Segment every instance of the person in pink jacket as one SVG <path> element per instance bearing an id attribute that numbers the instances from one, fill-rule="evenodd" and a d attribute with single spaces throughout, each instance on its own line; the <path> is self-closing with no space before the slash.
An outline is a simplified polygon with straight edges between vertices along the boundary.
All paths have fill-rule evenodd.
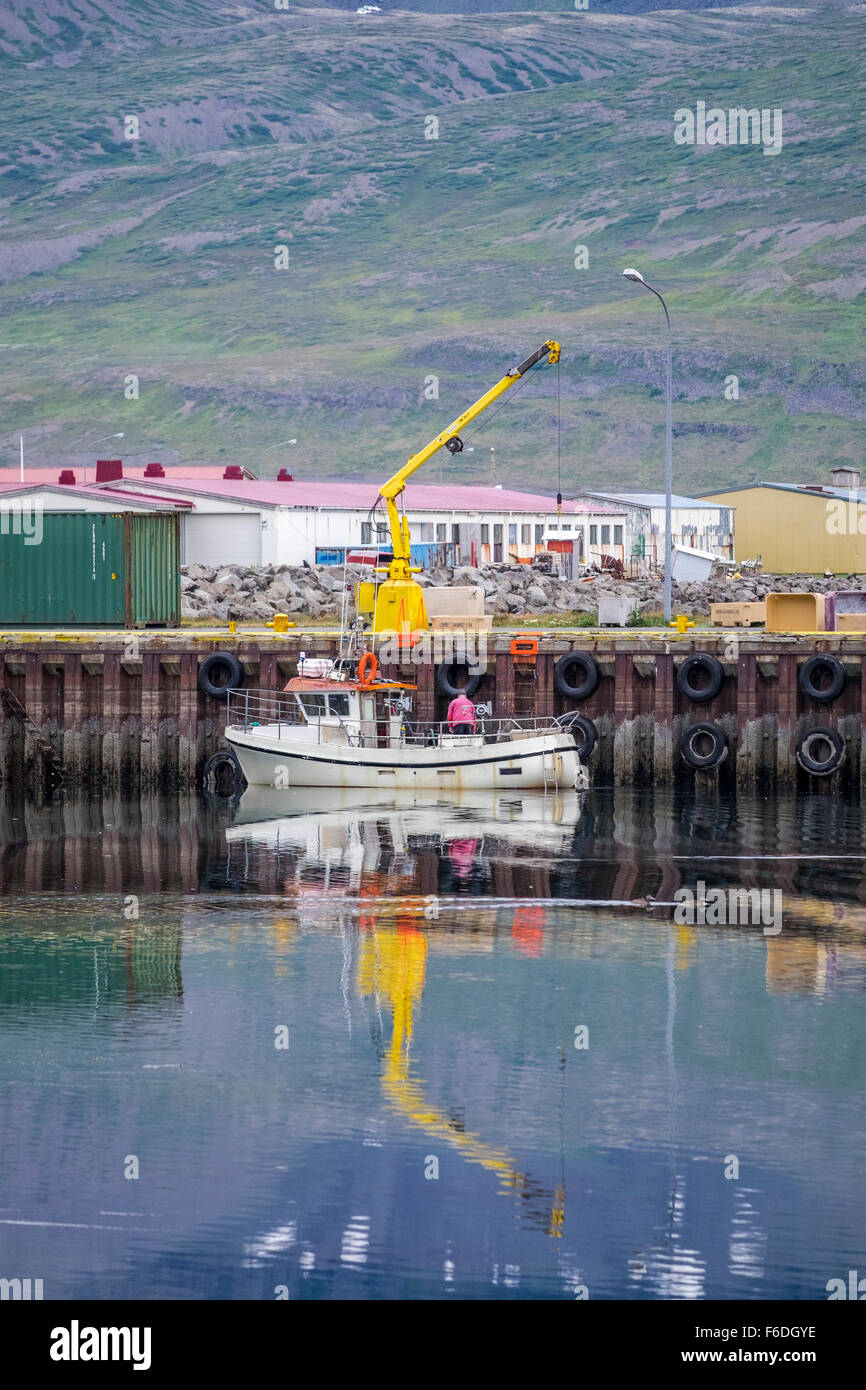
<path id="1" fill-rule="evenodd" d="M 459 693 L 451 702 L 448 708 L 447 720 L 450 731 L 455 734 L 471 734 L 475 732 L 476 724 L 476 718 L 474 705 L 465 694 Z"/>

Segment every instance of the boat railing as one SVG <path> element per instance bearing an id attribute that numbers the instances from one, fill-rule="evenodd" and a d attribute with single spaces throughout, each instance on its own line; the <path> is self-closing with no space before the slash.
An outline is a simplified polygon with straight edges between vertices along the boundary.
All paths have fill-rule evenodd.
<path id="1" fill-rule="evenodd" d="M 396 707 L 385 708 L 373 719 L 352 719 L 347 717 L 303 712 L 292 693 L 257 690 L 230 689 L 227 694 L 227 726 L 246 732 L 265 727 L 269 736 L 283 737 L 283 732 L 304 730 L 304 740 L 318 743 L 331 742 L 342 737 L 349 746 L 367 748 L 405 746 L 419 747 L 458 746 L 463 739 L 493 743 L 511 741 L 556 730 L 558 726 L 552 717 L 518 716 L 501 718 L 477 717 L 474 733 L 456 734 L 446 721 L 423 721 Z"/>
<path id="2" fill-rule="evenodd" d="M 275 725 L 278 731 L 283 728 L 304 726 L 307 721 L 293 694 L 276 691 L 229 689 L 226 696 L 227 710 L 226 722 L 227 726 L 248 732 L 258 727 L 266 726 L 270 729 Z"/>

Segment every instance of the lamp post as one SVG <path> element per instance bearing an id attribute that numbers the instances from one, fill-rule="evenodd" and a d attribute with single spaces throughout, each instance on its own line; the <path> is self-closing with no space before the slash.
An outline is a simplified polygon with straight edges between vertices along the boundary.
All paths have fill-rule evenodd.
<path id="1" fill-rule="evenodd" d="M 118 432 L 91 440 L 83 440 L 77 441 L 70 447 L 74 448 L 81 444 L 87 443 L 91 447 L 108 439 L 120 439 L 124 438 L 124 432 Z M 87 464 L 85 455 L 84 472 L 84 480 L 85 484 L 87 480 Z"/>
<path id="2" fill-rule="evenodd" d="M 673 542 L 672 529 L 672 335 L 670 319 L 666 304 L 661 294 L 645 280 L 637 269 L 627 268 L 622 271 L 624 277 L 631 281 L 642 285 L 658 298 L 664 310 L 667 327 L 666 430 L 665 524 L 666 528 L 664 580 L 664 622 L 669 623 L 671 619 L 671 577 Z"/>
<path id="3" fill-rule="evenodd" d="M 293 445 L 297 443 L 296 437 L 288 440 L 280 442 L 269 447 L 263 451 L 263 455 L 275 449 L 289 445 Z"/>

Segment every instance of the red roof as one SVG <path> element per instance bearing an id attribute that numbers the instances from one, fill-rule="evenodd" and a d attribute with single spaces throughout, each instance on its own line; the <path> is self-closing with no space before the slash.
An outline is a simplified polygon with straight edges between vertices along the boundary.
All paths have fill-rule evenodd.
<path id="1" fill-rule="evenodd" d="M 222 480 L 201 482 L 184 479 L 175 483 L 177 490 L 256 504 L 312 509 L 369 510 L 377 500 L 379 484 L 330 480 L 281 482 L 274 480 Z M 403 494 L 403 504 L 407 511 L 461 512 L 535 512 L 541 514 L 555 514 L 557 510 L 555 495 L 531 493 L 480 485 L 434 485 L 409 483 Z M 595 504 L 582 500 L 563 500 L 562 514 L 622 515 L 624 509 L 613 505 Z M 170 485 L 169 480 L 148 479 L 148 485 L 160 490 Z"/>
<path id="2" fill-rule="evenodd" d="M 7 497 L 21 495 L 37 494 L 47 491 L 68 496 L 70 500 L 78 496 L 94 498 L 107 503 L 113 494 L 121 501 L 162 509 L 179 508 L 189 509 L 194 507 L 194 501 L 188 497 L 178 497 L 164 494 L 156 495 L 116 486 L 109 494 L 104 487 L 60 484 L 55 480 L 32 483 L 29 479 L 23 483 L 0 481 L 0 495 Z"/>
<path id="3" fill-rule="evenodd" d="M 225 465 L 211 465 L 201 466 L 164 464 L 165 478 L 154 480 L 166 483 L 179 479 L 197 481 L 222 480 Z M 25 462 L 25 482 L 29 484 L 48 482 L 56 483 L 63 468 L 62 464 L 31 466 Z M 134 466 L 123 464 L 123 479 L 137 480 L 144 478 L 146 465 Z M 6 479 L 18 481 L 20 477 L 19 465 L 0 467 L 0 485 L 5 485 Z M 87 468 L 87 484 L 95 483 L 96 471 L 95 463 L 89 462 Z M 78 484 L 84 481 L 84 466 L 77 466 L 72 469 Z"/>

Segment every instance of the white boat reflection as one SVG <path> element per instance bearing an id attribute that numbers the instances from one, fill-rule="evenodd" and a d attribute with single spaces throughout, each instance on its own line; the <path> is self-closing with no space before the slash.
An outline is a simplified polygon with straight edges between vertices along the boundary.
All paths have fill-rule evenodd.
<path id="1" fill-rule="evenodd" d="M 251 786 L 242 795 L 232 825 L 225 830 L 228 843 L 240 841 L 272 846 L 292 844 L 305 847 L 310 854 L 327 849 L 326 859 L 340 848 L 350 849 L 367 841 L 371 828 L 386 825 L 392 849 L 406 850 L 409 835 L 437 838 L 444 843 L 458 839 L 479 844 L 490 837 L 553 853 L 569 847 L 583 807 L 584 792 L 570 791 L 553 794 L 475 792 L 436 800 L 421 792 L 383 801 L 366 789 L 305 788 L 291 791 Z"/>

